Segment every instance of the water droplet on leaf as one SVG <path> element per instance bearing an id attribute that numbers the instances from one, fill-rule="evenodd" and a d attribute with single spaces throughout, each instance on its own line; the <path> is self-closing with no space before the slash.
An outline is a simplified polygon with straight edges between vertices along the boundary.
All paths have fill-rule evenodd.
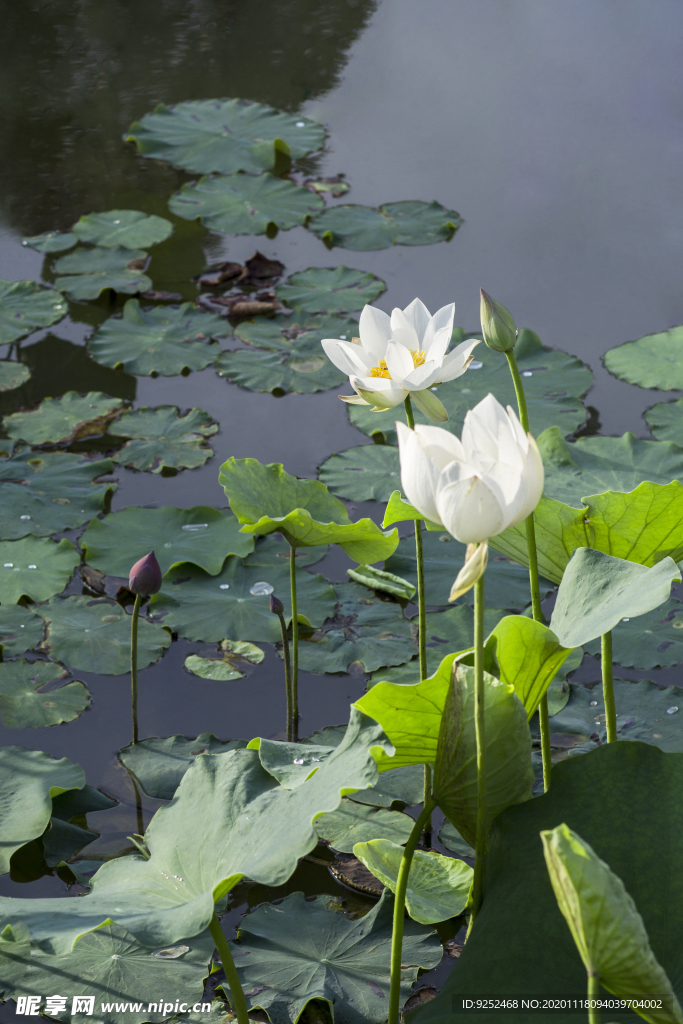
<path id="1" fill-rule="evenodd" d="M 274 587 L 265 581 L 257 581 L 250 589 L 250 593 L 254 596 L 268 596 L 274 592 Z"/>
<path id="2" fill-rule="evenodd" d="M 471 369 L 479 369 L 483 367 L 483 363 L 480 361 L 476 360 L 472 360 L 468 368 Z"/>
<path id="3" fill-rule="evenodd" d="M 675 713 L 679 710 L 677 706 L 673 706 L 667 709 L 667 714 L 671 715 Z"/>
<path id="4" fill-rule="evenodd" d="M 304 759 L 305 758 L 301 757 L 299 758 L 295 758 L 293 761 L 294 764 L 299 765 L 303 765 L 304 763 Z"/>
<path id="5" fill-rule="evenodd" d="M 152 956 L 163 959 L 171 959 L 180 957 L 185 953 L 189 952 L 190 947 L 183 945 L 178 945 L 159 949 L 154 951 Z"/>
<path id="6" fill-rule="evenodd" d="M 21 515 L 20 518 L 22 520 L 30 520 L 31 518 L 31 516 L 27 514 L 23 514 L 25 515 Z"/>
<path id="7" fill-rule="evenodd" d="M 225 590 L 229 589 L 229 584 L 221 584 L 220 586 L 219 584 L 219 589 Z"/>
<path id="8" fill-rule="evenodd" d="M 186 524 L 181 527 L 182 530 L 189 532 L 195 532 L 209 528 L 207 523 L 202 523 L 200 524 Z"/>

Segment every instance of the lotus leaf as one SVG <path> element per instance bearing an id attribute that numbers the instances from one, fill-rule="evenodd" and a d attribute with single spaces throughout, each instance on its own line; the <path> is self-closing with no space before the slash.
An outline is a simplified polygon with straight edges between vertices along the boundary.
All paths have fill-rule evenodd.
<path id="1" fill-rule="evenodd" d="M 343 742 L 307 782 L 292 789 L 280 786 L 262 767 L 256 750 L 235 750 L 219 756 L 199 756 L 183 778 L 173 801 L 156 812 L 144 837 L 151 859 L 134 856 L 114 859 L 106 863 L 93 877 L 91 893 L 80 898 L 0 898 L 0 913 L 7 924 L 26 923 L 35 943 L 56 956 L 68 951 L 79 938 L 113 919 L 147 946 L 160 946 L 177 942 L 179 935 L 195 936 L 207 927 L 217 902 L 245 876 L 261 885 L 282 886 L 295 870 L 299 859 L 313 849 L 318 839 L 311 822 L 324 812 L 336 809 L 343 793 L 372 785 L 377 780 L 377 766 L 371 749 L 391 749 L 378 725 L 354 710 Z"/>
<path id="2" fill-rule="evenodd" d="M 354 204 L 338 205 L 325 210 L 310 223 L 310 230 L 330 248 L 337 246 L 358 251 L 365 251 L 383 249 L 395 245 L 425 245 L 443 241 L 449 241 L 462 222 L 457 211 L 447 209 L 437 202 L 403 201 L 383 205 L 376 209 Z"/>
<path id="3" fill-rule="evenodd" d="M 364 587 L 354 583 L 335 585 L 337 601 L 333 615 L 324 624 L 322 630 L 299 644 L 299 665 L 302 670 L 320 674 L 347 671 L 352 663 L 360 663 L 366 672 L 374 671 L 382 666 L 401 664 L 411 659 L 416 651 L 410 622 L 404 617 L 400 604 L 370 595 Z"/>
<path id="4" fill-rule="evenodd" d="M 42 641 L 44 634 L 44 622 L 33 610 L 21 605 L 0 605 L 0 644 L 3 658 L 12 657 L 23 654 L 37 646 Z"/>
<path id="5" fill-rule="evenodd" d="M 586 412 L 581 399 L 592 385 L 593 376 L 589 368 L 574 356 L 559 350 L 545 348 L 534 332 L 524 329 L 519 331 L 515 354 L 524 385 L 528 406 L 531 431 L 536 437 L 547 428 L 558 425 L 563 435 L 569 435 L 585 422 Z M 502 404 L 517 408 L 515 393 L 506 358 L 480 344 L 475 351 L 475 359 L 466 373 L 454 381 L 439 385 L 436 394 L 447 410 L 449 418 L 444 427 L 460 436 L 465 413 L 492 392 Z M 349 414 L 352 424 L 368 435 L 380 430 L 389 444 L 397 444 L 394 423 L 397 415 L 374 413 L 366 406 L 350 405 Z M 453 345 L 477 334 L 467 334 L 461 329 L 453 331 Z M 415 410 L 415 423 L 430 423 L 419 410 Z"/>
<path id="6" fill-rule="evenodd" d="M 683 399 L 677 401 L 660 403 L 653 406 L 644 413 L 644 417 L 650 426 L 652 433 L 659 441 L 672 442 L 679 446 L 683 444 Z"/>
<path id="7" fill-rule="evenodd" d="M 289 565 L 291 549 L 280 533 L 274 533 L 256 539 L 256 544 L 253 551 L 246 559 L 246 565 L 258 565 L 265 567 Z M 295 560 L 298 567 L 310 566 L 320 561 L 329 551 L 327 544 L 322 546 L 297 549 L 295 553 Z M 238 533 L 238 537 L 247 541 L 251 539 L 250 535 Z M 226 515 L 232 514 L 225 510 Z"/>
<path id="8" fill-rule="evenodd" d="M 400 470 L 398 450 L 392 446 L 368 444 L 352 448 L 331 456 L 322 463 L 319 472 L 319 478 L 329 489 L 332 494 L 354 501 L 376 500 L 386 502 L 400 483 Z"/>
<path id="9" fill-rule="evenodd" d="M 353 580 L 372 590 L 388 594 L 406 601 L 411 601 L 416 592 L 416 587 L 400 577 L 374 567 L 360 564 L 353 569 L 347 569 L 347 575 Z"/>
<path id="10" fill-rule="evenodd" d="M 604 356 L 604 362 L 607 369 L 618 378 L 645 388 L 667 390 L 678 390 L 683 388 L 683 372 L 681 368 L 681 353 L 683 349 L 683 326 L 677 326 L 665 331 L 645 336 L 635 341 L 625 343 L 608 350 Z"/>
<path id="11" fill-rule="evenodd" d="M 81 216 L 72 229 L 73 235 L 80 241 L 107 248 L 121 247 L 132 250 L 144 249 L 168 239 L 173 230 L 173 225 L 167 219 L 154 215 L 147 215 L 137 210 L 111 210 L 103 213 L 94 213 Z"/>
<path id="12" fill-rule="evenodd" d="M 22 451 L 7 459 L 0 459 L 0 531 L 5 539 L 18 539 L 30 533 L 39 536 L 49 535 L 67 529 L 76 529 L 103 510 L 109 496 L 116 486 L 114 482 L 94 483 L 98 478 L 113 471 L 113 462 L 109 459 L 90 461 L 78 454 L 57 452 L 53 453 Z"/>
<path id="13" fill-rule="evenodd" d="M 491 829 L 484 878 L 485 898 L 468 940 L 440 995 L 411 1015 L 412 1024 L 434 1024 L 453 1020 L 454 999 L 482 996 L 586 997 L 586 973 L 556 901 L 545 865 L 539 833 L 566 821 L 624 883 L 643 919 L 653 953 L 671 979 L 677 995 L 681 995 L 681 950 L 683 942 L 683 917 L 678 911 L 683 881 L 683 867 L 678 853 L 683 837 L 679 795 L 683 784 L 683 758 L 640 743 L 612 743 L 599 747 L 588 755 L 566 760 L 553 768 L 552 788 L 545 795 L 502 812 Z M 500 1020 L 500 1012 L 459 1013 L 461 1021 L 491 1024 Z M 528 1024 L 529 1013 L 510 1011 L 505 1012 L 506 1024 Z M 626 1022 L 639 1020 L 633 1012 L 609 1010 L 610 1021 Z M 586 1018 L 585 1010 L 565 1014 L 565 1020 L 582 1024 Z M 658 850 L 657 870 L 652 870 L 653 836 Z M 624 843 L 624 822 L 628 822 L 629 841 Z M 627 939 L 620 929 L 614 937 Z"/>
<path id="14" fill-rule="evenodd" d="M 134 141 L 142 155 L 165 160 L 191 171 L 231 174 L 239 170 L 258 172 L 274 167 L 279 151 L 296 159 L 321 147 L 325 137 L 324 127 L 308 118 L 283 112 L 266 105 L 241 99 L 211 99 L 185 102 L 173 105 L 160 104 L 132 125 L 125 141 Z"/>
<path id="15" fill-rule="evenodd" d="M 319 315 L 311 316 L 295 313 L 292 317 L 279 314 L 271 318 L 261 317 L 244 321 L 236 326 L 235 333 L 240 340 L 249 345 L 264 349 L 275 351 L 290 350 L 293 341 L 304 340 L 319 342 L 324 339 L 330 337 L 350 340 L 358 330 L 358 324 L 355 320 L 338 316 Z M 318 351 L 322 352 L 321 346 Z"/>
<path id="16" fill-rule="evenodd" d="M 135 776 L 145 793 L 156 799 L 171 800 L 183 777 L 199 754 L 218 754 L 246 747 L 245 740 L 224 741 L 218 740 L 213 733 L 203 733 L 193 739 L 178 735 L 165 738 L 150 737 L 123 748 L 119 753 L 119 760 Z"/>
<path id="17" fill-rule="evenodd" d="M 139 301 L 134 299 L 126 302 L 122 317 L 112 317 L 101 326 L 89 343 L 89 353 L 95 361 L 104 365 L 123 369 L 127 372 L 143 376 L 158 375 L 171 376 L 180 374 L 186 369 L 201 370 L 215 360 L 220 351 L 216 342 L 209 342 L 208 338 L 224 335 L 228 328 L 224 320 L 212 314 L 198 310 L 192 303 L 184 303 L 178 308 L 161 306 L 145 309 L 141 307 Z"/>
<path id="18" fill-rule="evenodd" d="M 66 586 L 79 560 L 78 554 L 72 543 L 66 539 L 56 542 L 47 538 L 40 538 L 31 535 L 18 540 L 0 542 L 0 592 L 3 604 L 17 603 L 23 596 L 37 602 L 44 601 L 61 592 Z"/>
<path id="19" fill-rule="evenodd" d="M 439 840 L 447 849 L 461 857 L 475 857 L 475 850 L 465 841 L 457 830 L 447 818 L 439 833 Z"/>
<path id="20" fill-rule="evenodd" d="M 102 291 L 107 289 L 126 294 L 135 294 L 152 288 L 152 280 L 140 269 L 139 264 L 146 259 L 147 254 L 144 250 L 119 247 L 111 248 L 97 247 L 92 249 L 80 248 L 56 260 L 53 270 L 60 275 L 55 282 L 55 288 L 67 294 L 71 300 L 90 300 L 98 298 Z"/>
<path id="21" fill-rule="evenodd" d="M 68 790 L 81 789 L 85 783 L 85 776 L 80 766 L 72 764 L 67 758 L 56 760 L 46 753 L 13 746 L 0 747 L 0 829 L 0 874 L 9 871 L 11 857 L 14 852 L 43 833 L 48 825 L 52 811 L 52 798 Z"/>
<path id="22" fill-rule="evenodd" d="M 203 177 L 197 182 L 188 182 L 170 198 L 168 206 L 172 213 L 187 220 L 200 220 L 208 229 L 237 235 L 242 234 L 254 235 L 265 234 L 273 238 L 279 229 L 285 230 L 304 223 L 324 207 L 324 201 L 318 196 L 288 180 L 265 173 L 256 176 L 240 172 L 226 177 Z"/>
<path id="23" fill-rule="evenodd" d="M 391 493 L 386 506 L 383 524 L 385 527 L 398 522 L 410 521 L 414 521 L 424 522 L 427 530 L 440 532 L 444 529 L 441 526 L 427 519 L 413 506 L 403 499 L 400 490 L 396 490 Z M 377 443 L 384 443 L 377 440 Z"/>
<path id="24" fill-rule="evenodd" d="M 2 360 L 0 363 L 0 393 L 16 389 L 25 383 L 30 378 L 30 370 L 25 364 L 17 362 Z"/>
<path id="25" fill-rule="evenodd" d="M 191 655 L 185 659 L 184 665 L 185 669 L 198 677 L 214 681 L 229 681 L 245 677 L 244 669 L 248 666 L 260 664 L 265 656 L 265 652 L 256 645 L 242 641 L 222 640 L 219 645 L 220 658 L 214 658 L 202 657 L 198 655 Z"/>
<path id="26" fill-rule="evenodd" d="M 81 790 L 70 790 L 53 798 L 52 805 L 52 816 L 48 827 L 42 836 L 43 858 L 48 867 L 57 867 L 62 861 L 66 861 L 84 846 L 92 842 L 97 838 L 97 834 L 72 823 L 73 818 L 83 819 L 88 813 L 106 810 L 116 806 L 116 801 L 110 799 L 92 786 L 86 785 Z M 96 866 L 101 866 L 101 862 L 95 862 Z M 76 870 L 81 870 L 80 865 Z M 73 870 L 72 865 L 68 867 Z"/>
<path id="27" fill-rule="evenodd" d="M 271 392 L 278 396 L 288 393 L 306 394 L 324 390 L 340 385 L 347 378 L 326 357 L 317 339 L 303 335 L 291 343 L 287 350 L 268 351 L 258 350 L 245 350 L 223 351 L 215 363 L 217 372 L 229 381 L 252 391 Z"/>
<path id="28" fill-rule="evenodd" d="M 123 415 L 115 425 L 115 435 L 132 438 L 114 456 L 115 461 L 132 468 L 158 473 L 167 468 L 178 469 L 194 468 L 204 464 L 214 453 L 205 440 L 218 432 L 218 424 L 212 422 L 210 414 L 199 408 L 193 408 L 181 416 L 176 406 L 161 406 L 154 409 L 144 407 Z"/>
<path id="29" fill-rule="evenodd" d="M 4 426 L 10 438 L 24 441 L 30 445 L 57 444 L 103 434 L 111 420 L 116 416 L 123 405 L 122 399 L 108 396 L 99 392 L 90 392 L 82 396 L 75 391 L 69 391 L 58 398 L 46 398 L 32 411 L 14 413 L 4 418 Z"/>
<path id="30" fill-rule="evenodd" d="M 523 616 L 516 615 L 503 617 L 495 627 L 488 642 L 495 641 L 495 656 L 500 672 L 501 681 L 512 685 L 530 720 L 537 709 L 540 701 L 562 665 L 571 653 L 573 644 L 562 647 L 553 631 L 541 623 Z"/>
<path id="31" fill-rule="evenodd" d="M 300 1019 L 308 1002 L 314 998 L 327 1002 L 334 1024 L 378 1024 L 386 1018 L 392 926 L 393 898 L 388 894 L 364 916 L 351 921 L 335 906 L 330 896 L 318 896 L 312 901 L 306 900 L 302 892 L 290 893 L 279 905 L 264 904 L 243 919 L 232 950 L 250 1009 L 263 1009 L 273 1024 L 289 1024 Z M 409 921 L 405 924 L 401 976 L 401 1005 L 407 998 L 420 968 L 434 968 L 442 958 L 442 951 L 435 933 Z"/>
<path id="32" fill-rule="evenodd" d="M 41 693 L 44 686 L 66 678 L 68 673 L 62 666 L 43 661 L 30 662 L 24 659 L 0 663 L 0 719 L 6 728 L 32 728 L 48 726 L 75 720 L 90 705 L 90 694 L 82 682 L 76 680 Z"/>
<path id="33" fill-rule="evenodd" d="M 291 275 L 285 284 L 278 286 L 276 293 L 279 299 L 292 308 L 300 308 L 310 312 L 339 313 L 353 312 L 362 309 L 364 305 L 374 302 L 386 288 L 385 283 L 371 273 L 342 266 L 332 268 L 311 268 Z"/>
<path id="34" fill-rule="evenodd" d="M 427 925 L 434 924 L 460 915 L 466 907 L 474 869 L 462 861 L 444 856 L 435 851 L 415 850 L 410 868 L 405 899 L 407 911 L 416 922 Z M 395 893 L 399 869 L 403 852 L 402 847 L 387 840 L 377 839 L 364 843 L 357 843 L 352 852 L 385 886 Z"/>
<path id="35" fill-rule="evenodd" d="M 352 854 L 354 844 L 377 838 L 383 838 L 402 844 L 406 842 L 413 828 L 414 820 L 405 813 L 367 805 L 345 798 L 337 809 L 320 816 L 315 823 L 316 832 L 337 851 Z"/>
<path id="36" fill-rule="evenodd" d="M 299 479 L 285 472 L 281 464 L 262 464 L 255 459 L 236 459 L 232 457 L 221 466 L 219 482 L 224 488 L 232 509 L 246 533 L 267 534 L 278 531 L 295 547 L 336 543 L 356 562 L 370 564 L 388 557 L 395 550 L 398 540 L 398 530 L 384 532 L 368 518 L 352 524 L 342 501 L 330 495 L 326 487 L 318 481 Z"/>
<path id="37" fill-rule="evenodd" d="M 31 281 L 23 281 L 13 282 L 0 279 L 0 344 L 8 344 L 32 332 L 49 326 L 62 319 L 67 312 L 67 304 L 58 292 Z"/>
<path id="38" fill-rule="evenodd" d="M 219 574 L 211 576 L 198 567 L 187 563 L 175 566 L 165 575 L 161 591 L 150 600 L 151 610 L 167 628 L 190 640 L 201 640 L 211 643 L 229 637 L 235 640 L 277 642 L 281 636 L 278 619 L 270 610 L 269 594 L 274 592 L 283 602 L 286 621 L 291 617 L 289 570 L 286 564 L 281 567 L 249 566 L 236 556 L 229 556 Z M 320 624 L 333 613 L 336 600 L 332 586 L 320 575 L 312 575 L 303 570 L 297 570 L 298 614 L 306 616 L 312 624 Z"/>
<path id="39" fill-rule="evenodd" d="M 247 556 L 254 548 L 254 538 L 240 533 L 238 522 L 228 508 L 222 511 L 206 506 L 198 506 L 188 509 L 181 509 L 166 506 L 159 508 L 129 507 L 99 520 L 93 520 L 81 538 L 81 544 L 88 564 L 108 575 L 128 578 L 131 566 L 147 552 L 154 550 L 163 575 L 167 573 L 171 567 L 183 563 L 192 563 L 211 575 L 217 575 L 221 570 L 227 555 Z"/>
<path id="40" fill-rule="evenodd" d="M 22 238 L 21 244 L 42 253 L 48 253 L 61 252 L 71 248 L 77 244 L 77 238 L 70 232 L 63 233 L 56 231 L 51 231 L 35 236 Z"/>
<path id="41" fill-rule="evenodd" d="M 10 942 L 0 940 L 0 989 L 5 999 L 22 995 L 43 995 L 56 991 L 68 993 L 67 1006 L 64 1012 L 50 1012 L 50 1018 L 67 1022 L 71 1020 L 71 999 L 74 991 L 85 997 L 94 996 L 97 1020 L 103 1024 L 124 1024 L 128 1022 L 159 1022 L 167 1018 L 177 1000 L 186 1005 L 201 1001 L 206 978 L 209 972 L 214 945 L 209 930 L 191 939 L 180 939 L 173 944 L 180 950 L 177 955 L 167 955 L 140 944 L 123 928 L 115 924 L 109 924 L 84 936 L 68 954 L 59 956 L 48 955 L 31 945 L 28 937 Z M 149 1002 L 161 1008 L 156 1012 L 147 1010 Z M 12 932 L 21 933 L 18 925 Z"/>
<path id="42" fill-rule="evenodd" d="M 559 427 L 546 429 L 539 437 L 538 444 L 544 461 L 545 473 L 544 493 L 548 496 L 572 505 L 578 504 L 585 494 L 600 493 L 608 489 L 615 491 L 630 491 L 646 479 L 661 485 L 683 477 L 683 450 L 675 444 L 638 439 L 633 433 L 626 433 L 621 437 L 583 437 L 572 443 L 565 442 Z"/>
<path id="43" fill-rule="evenodd" d="M 47 635 L 43 645 L 53 659 L 63 662 L 73 669 L 107 675 L 120 675 L 130 671 L 130 645 L 131 623 L 130 617 L 119 604 L 107 600 L 93 599 L 86 596 L 71 596 L 52 600 L 38 610 L 47 624 Z M 158 660 L 169 645 L 171 638 L 166 630 L 140 616 L 138 642 L 138 669 L 142 669 Z"/>
<path id="44" fill-rule="evenodd" d="M 628 617 L 621 620 L 612 630 L 613 658 L 616 663 L 622 666 L 646 669 L 676 665 L 683 661 L 683 607 L 676 599 L 672 599 L 650 612 L 636 618 Z M 597 655 L 600 651 L 600 641 L 596 640 L 586 644 L 586 652 Z"/>
<path id="45" fill-rule="evenodd" d="M 394 802 L 402 803 L 409 806 L 422 802 L 424 794 L 424 768 L 419 765 L 410 765 L 383 772 L 380 776 L 378 782 L 370 789 L 358 791 L 348 798 L 356 802 L 373 806 L 390 808 Z"/>
<path id="46" fill-rule="evenodd" d="M 298 743 L 288 742 L 278 742 L 258 737 L 248 743 L 248 749 L 258 749 L 262 767 L 281 784 L 291 789 L 305 782 L 332 753 L 336 747 L 306 744 L 303 750 Z"/>

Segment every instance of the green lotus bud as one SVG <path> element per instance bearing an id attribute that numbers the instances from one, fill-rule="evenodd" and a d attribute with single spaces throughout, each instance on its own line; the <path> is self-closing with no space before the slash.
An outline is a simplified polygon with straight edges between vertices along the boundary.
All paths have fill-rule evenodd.
<path id="1" fill-rule="evenodd" d="M 481 325 L 485 343 L 490 348 L 496 351 L 503 352 L 511 351 L 515 346 L 517 338 L 516 326 L 513 318 L 508 309 L 493 299 L 484 291 L 480 289 L 481 302 L 480 309 Z"/>

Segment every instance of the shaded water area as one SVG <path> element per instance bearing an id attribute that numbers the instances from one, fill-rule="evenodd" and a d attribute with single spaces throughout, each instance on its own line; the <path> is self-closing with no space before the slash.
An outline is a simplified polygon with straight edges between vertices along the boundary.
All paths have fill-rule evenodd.
<path id="1" fill-rule="evenodd" d="M 545 344 L 578 356 L 594 373 L 583 434 L 652 436 L 641 414 L 663 396 L 612 378 L 600 356 L 613 346 L 682 323 L 683 145 L 680 69 L 683 65 L 683 10 L 672 0 L 645 5 L 638 0 L 515 0 L 430 0 L 280 0 L 108 3 L 27 0 L 5 6 L 0 52 L 0 278 L 40 281 L 46 260 L 20 243 L 23 236 L 68 229 L 83 213 L 124 207 L 170 218 L 175 234 L 154 248 L 148 272 L 155 288 L 197 298 L 193 276 L 220 259 L 243 263 L 255 250 L 284 263 L 287 272 L 344 264 L 373 272 L 388 285 L 377 304 L 386 311 L 420 297 L 432 311 L 455 300 L 457 325 L 478 331 L 478 289 L 483 286 L 513 311 L 518 325 L 535 329 Z M 460 213 L 465 222 L 449 243 L 365 252 L 329 251 L 310 231 L 298 226 L 275 237 L 221 235 L 168 213 L 167 197 L 196 176 L 141 155 L 121 140 L 129 125 L 158 104 L 214 97 L 242 97 L 305 115 L 328 127 L 324 149 L 298 164 L 307 177 L 344 174 L 352 190 L 342 201 L 371 205 L 407 199 L 435 200 Z M 255 393 L 226 382 L 211 367 L 184 377 L 136 377 L 93 363 L 83 347 L 95 328 L 123 307 L 123 297 L 71 304 L 69 318 L 20 342 L 20 357 L 33 374 L 25 386 L 0 396 L 3 416 L 72 390 L 103 392 L 142 405 L 206 409 L 221 427 L 210 442 L 216 454 L 201 467 L 167 476 L 116 468 L 112 508 L 227 504 L 217 482 L 218 466 L 230 456 L 280 463 L 292 474 L 311 478 L 330 454 L 372 441 L 352 426 L 337 389 L 308 395 Z M 229 682 L 200 680 L 183 669 L 187 655 L 207 652 L 211 645 L 179 639 L 140 676 L 140 735 L 216 733 L 220 738 L 285 737 L 282 668 L 273 644 L 247 678 Z M 0 729 L 0 741 L 67 757 L 84 767 L 87 781 L 120 801 L 119 807 L 87 817 L 101 836 L 82 856 L 101 859 L 122 852 L 138 825 L 131 783 L 115 756 L 130 740 L 129 678 L 77 672 L 92 694 L 92 705 L 77 721 L 45 729 Z M 301 674 L 301 735 L 348 720 L 348 705 L 366 690 L 366 676 Z M 235 923 L 248 906 L 297 890 L 344 895 L 351 910 L 368 904 L 335 881 L 322 862 L 303 864 L 282 891 L 243 883 L 230 904 Z M 64 881 L 29 862 L 0 880 L 2 895 L 64 895 Z M 315 568 L 333 581 L 345 581 L 350 561 L 336 548 Z M 650 671 L 623 670 L 621 677 L 681 684 L 676 668 Z M 383 504 L 346 502 L 352 517 L 382 520 Z M 587 657 L 576 678 L 589 682 L 599 679 L 598 660 Z M 441 985 L 453 961 L 448 957 L 420 982 Z M 145 822 L 161 803 L 144 797 Z M 76 574 L 65 593 L 81 594 L 83 582 Z"/>

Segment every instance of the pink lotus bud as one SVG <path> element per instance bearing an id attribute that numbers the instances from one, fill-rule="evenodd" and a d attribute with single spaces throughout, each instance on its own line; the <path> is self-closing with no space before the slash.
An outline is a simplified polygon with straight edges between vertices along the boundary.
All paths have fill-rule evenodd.
<path id="1" fill-rule="evenodd" d="M 144 596 L 148 596 L 158 592 L 162 583 L 162 572 L 153 551 L 132 565 L 129 576 L 129 588 L 133 594 Z"/>

